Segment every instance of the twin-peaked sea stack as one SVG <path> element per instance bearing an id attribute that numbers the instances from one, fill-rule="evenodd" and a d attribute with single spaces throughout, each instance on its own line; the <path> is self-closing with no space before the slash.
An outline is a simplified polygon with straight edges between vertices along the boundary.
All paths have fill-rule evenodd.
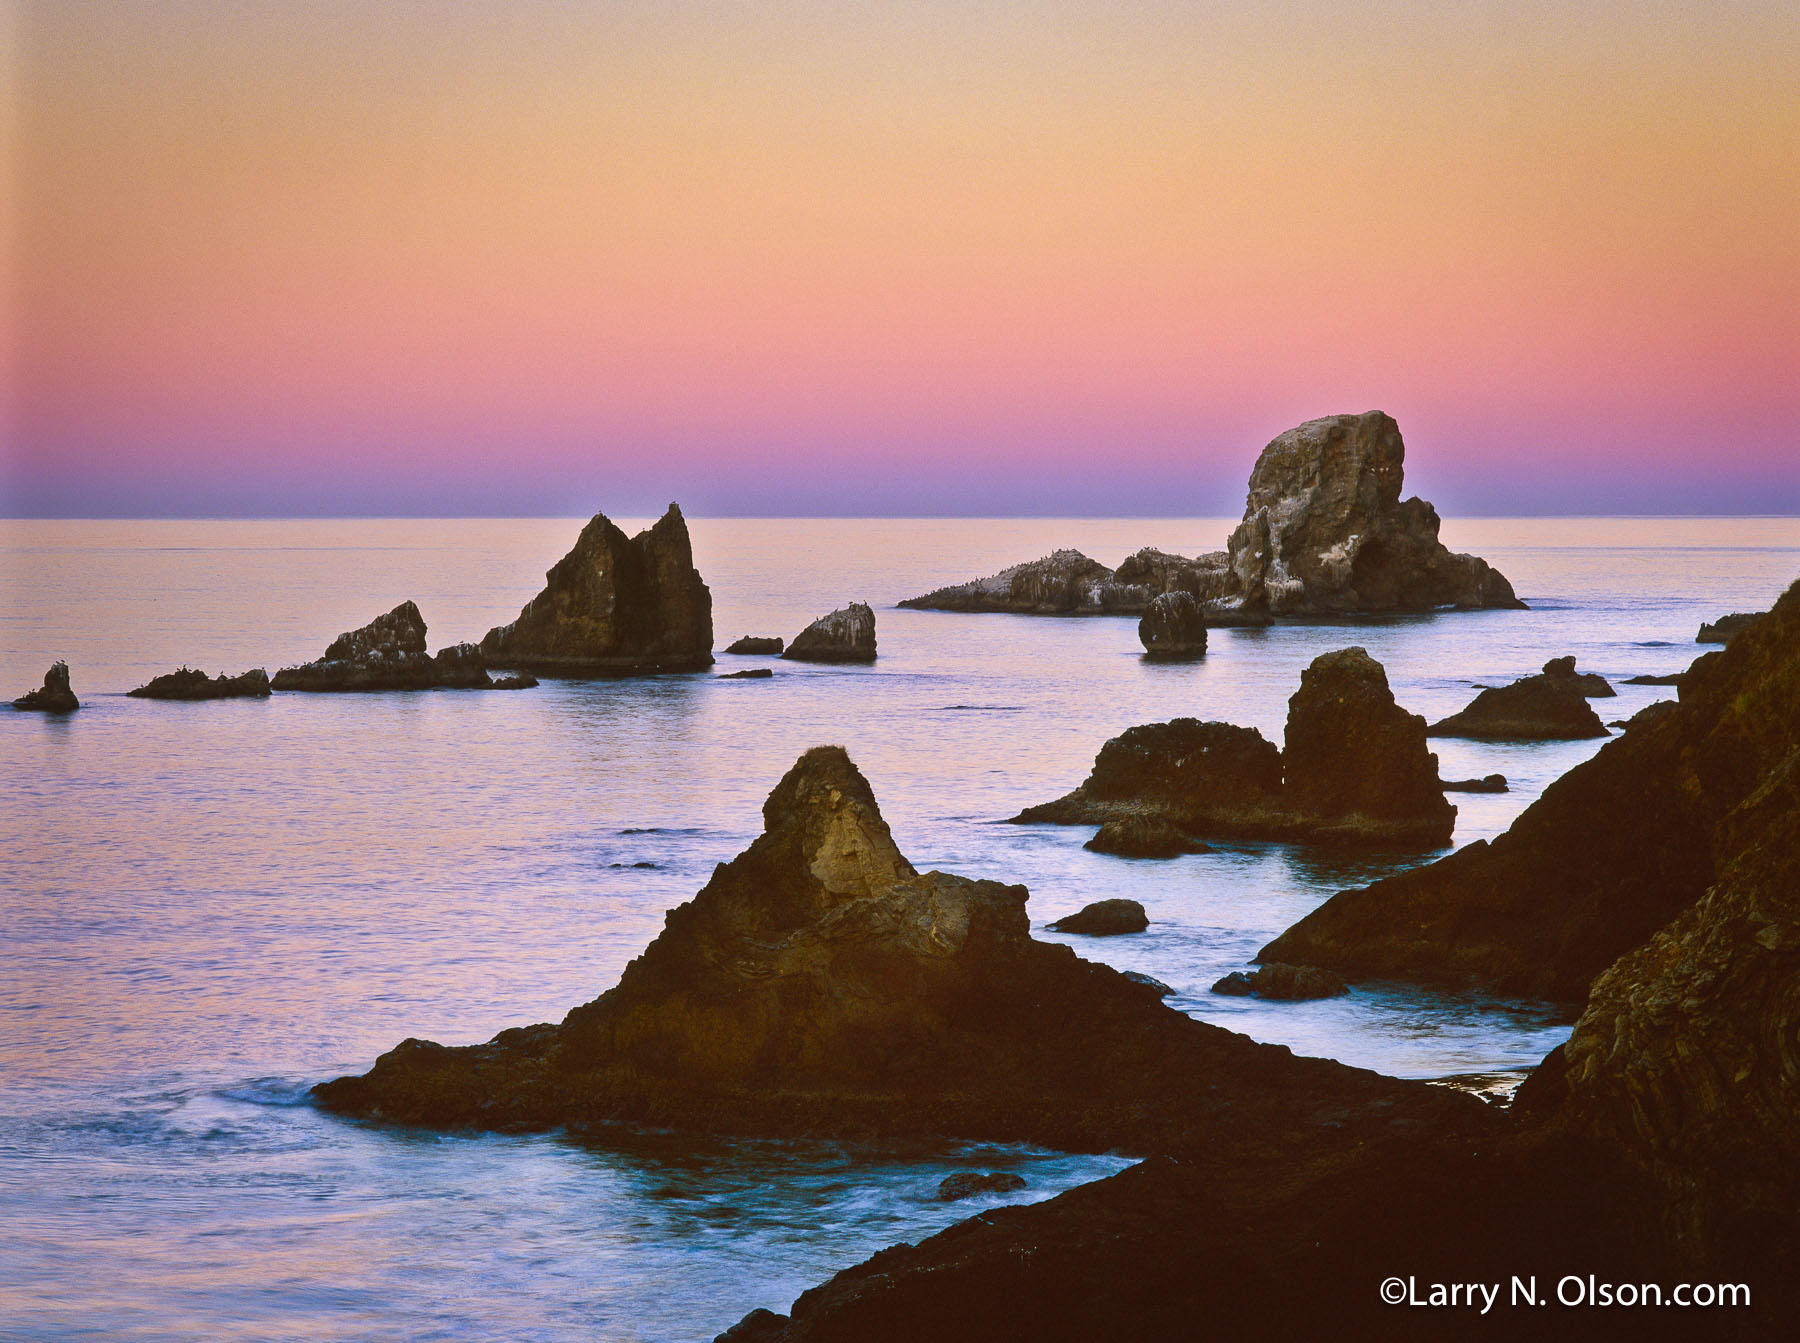
<path id="1" fill-rule="evenodd" d="M 1156 818 L 1195 838 L 1271 840 L 1378 848 L 1433 848 L 1450 842 L 1456 811 L 1443 797 L 1435 756 L 1427 748 L 1425 721 L 1396 704 L 1382 666 L 1358 646 L 1319 656 L 1303 673 L 1300 689 L 1290 698 L 1284 752 L 1252 728 L 1186 719 L 1134 727 L 1103 744 L 1088 779 L 1064 798 L 1027 809 L 1012 819 L 1017 823 L 1101 824 L 1132 818 Z"/>
<path id="2" fill-rule="evenodd" d="M 1155 989 L 1030 936 L 1024 887 L 915 870 L 896 845 L 867 782 L 840 747 L 806 752 L 767 798 L 764 834 L 667 918 L 665 928 L 611 990 L 554 1024 L 505 1031 L 488 1044 L 455 1049 L 411 1039 L 380 1058 L 370 1073 L 322 1084 L 314 1093 L 325 1108 L 393 1123 L 494 1129 L 597 1126 L 613 1119 L 739 1135 L 941 1136 L 1043 1143 L 1071 1150 L 1241 1150 L 1280 1136 L 1330 1145 L 1374 1126 L 1480 1122 L 1479 1104 L 1254 1042 L 1165 1007 Z"/>
<path id="3" fill-rule="evenodd" d="M 564 677 L 593 677 L 702 670 L 712 665 L 712 598 L 694 563 L 686 523 L 674 503 L 654 526 L 630 538 L 600 513 L 585 526 L 571 551 L 546 573 L 546 588 L 525 605 L 516 621 L 489 631 L 480 645 L 490 665 Z"/>

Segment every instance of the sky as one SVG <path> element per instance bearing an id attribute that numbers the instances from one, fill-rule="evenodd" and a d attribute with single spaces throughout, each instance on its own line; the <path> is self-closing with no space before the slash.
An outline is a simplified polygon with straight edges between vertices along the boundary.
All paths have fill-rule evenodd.
<path id="1" fill-rule="evenodd" d="M 4 9 L 5 63 L 0 514 L 15 516 L 644 515 L 677 498 L 691 515 L 1235 515 L 1257 451 L 1283 428 L 1323 414 L 1383 408 L 1408 442 L 1407 486 L 1450 514 L 1800 513 L 1800 3 L 1682 3 L 986 0 L 720 2 L 35 0 Z"/>

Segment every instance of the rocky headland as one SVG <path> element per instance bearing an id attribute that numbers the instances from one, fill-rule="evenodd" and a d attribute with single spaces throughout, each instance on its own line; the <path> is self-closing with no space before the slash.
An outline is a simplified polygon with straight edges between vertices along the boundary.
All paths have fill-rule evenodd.
<path id="1" fill-rule="evenodd" d="M 1145 548 L 1113 570 L 1077 551 L 1068 550 L 900 602 L 901 606 L 935 610 L 1070 615 L 1142 613 L 1159 595 L 1189 593 L 1212 625 L 1267 623 L 1271 617 L 1333 618 L 1361 614 L 1523 607 L 1504 576 L 1477 557 L 1451 553 L 1439 540 L 1440 520 L 1430 504 L 1418 498 L 1400 499 L 1405 448 L 1396 421 L 1380 411 L 1311 420 L 1280 435 L 1263 449 L 1251 473 L 1244 516 L 1223 550 L 1191 559 Z"/>
<path id="2" fill-rule="evenodd" d="M 426 623 L 414 602 L 406 601 L 363 627 L 337 636 L 318 661 L 280 669 L 270 683 L 274 690 L 284 692 L 366 692 L 396 690 L 496 688 L 480 649 L 468 643 L 446 647 L 433 656 L 426 651 Z"/>
<path id="3" fill-rule="evenodd" d="M 781 655 L 784 659 L 823 663 L 873 663 L 877 657 L 876 621 L 873 610 L 865 603 L 854 603 L 817 619 L 791 641 Z"/>
<path id="4" fill-rule="evenodd" d="M 16 709 L 54 713 L 72 712 L 80 707 L 80 702 L 72 690 L 69 669 L 66 663 L 59 660 L 47 670 L 42 686 L 14 699 L 12 703 Z"/>
<path id="5" fill-rule="evenodd" d="M 1574 740 L 1608 736 L 1607 729 L 1588 702 L 1589 697 L 1612 696 L 1616 693 L 1600 676 L 1575 674 L 1573 657 L 1546 662 L 1543 672 L 1504 685 L 1483 690 L 1461 711 L 1430 726 L 1430 736 L 1493 740 Z"/>
<path id="6" fill-rule="evenodd" d="M 1090 775 L 1076 790 L 1055 801 L 1029 808 L 1012 819 L 1018 823 L 1095 824 L 1137 818 L 1159 819 L 1192 838 L 1272 840 L 1381 848 L 1432 848 L 1449 843 L 1456 810 L 1442 795 L 1435 756 L 1427 749 L 1424 719 L 1397 706 L 1381 665 L 1358 646 L 1319 656 L 1303 673 L 1300 688 L 1290 700 L 1284 751 L 1250 728 L 1185 719 L 1131 728 L 1102 746 Z"/>
<path id="7" fill-rule="evenodd" d="M 1800 585 L 1795 585 L 1769 614 L 1682 675 L 1677 703 L 1653 705 L 1633 718 L 1630 729 L 1553 784 L 1495 841 L 1478 841 L 1435 863 L 1335 896 L 1263 949 L 1261 959 L 1319 965 L 1352 979 L 1383 978 L 1478 983 L 1580 1006 L 1596 974 L 1673 920 L 1720 879 L 1723 853 L 1737 842 L 1723 822 L 1770 780 L 1800 747 Z"/>
<path id="8" fill-rule="evenodd" d="M 267 697 L 271 692 L 270 681 L 265 669 L 257 668 L 231 677 L 221 672 L 216 678 L 202 671 L 185 667 L 176 671 L 156 677 L 147 683 L 128 692 L 131 697 L 158 699 L 195 701 L 245 697 Z"/>
<path id="9" fill-rule="evenodd" d="M 604 515 L 597 514 L 586 524 L 569 553 L 546 573 L 546 587 L 524 607 L 515 622 L 490 630 L 479 645 L 490 666 L 564 677 L 592 677 L 703 670 L 712 665 L 712 598 L 695 566 L 686 523 L 674 503 L 655 525 L 630 538 Z"/>

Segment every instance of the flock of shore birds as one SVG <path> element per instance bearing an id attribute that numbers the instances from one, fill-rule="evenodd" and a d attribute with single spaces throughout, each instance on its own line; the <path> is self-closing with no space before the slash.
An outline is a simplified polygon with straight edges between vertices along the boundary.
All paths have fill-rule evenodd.
<path id="1" fill-rule="evenodd" d="M 1800 1323 L 1793 1267 L 1800 1238 L 1800 583 L 1765 614 L 1731 616 L 1699 637 L 1721 645 L 1676 679 L 1680 700 L 1652 705 L 1530 806 L 1504 835 L 1326 901 L 1215 990 L 1292 999 L 1375 978 L 1535 995 L 1565 1004 L 1576 1025 L 1508 1104 L 1293 1054 L 1175 1012 L 1157 985 L 1031 938 L 1023 887 L 916 870 L 894 843 L 870 785 L 841 747 L 808 750 L 768 796 L 763 834 L 680 907 L 613 988 L 556 1023 L 517 1027 L 470 1048 L 407 1039 L 363 1073 L 314 1088 L 324 1110 L 387 1124 L 495 1130 L 563 1129 L 601 1143 L 622 1122 L 737 1135 L 980 1140 L 1134 1154 L 1140 1165 L 1047 1202 L 982 1214 L 920 1244 L 889 1249 L 800 1297 L 787 1317 L 757 1309 L 720 1337 L 736 1343 L 819 1340 L 1182 1338 L 1232 1329 L 1390 1337 L 1443 1332 L 1445 1316 L 1383 1304 L 1382 1284 L 1537 1281 L 1539 1297 L 1570 1305 L 1559 1284 L 1749 1284 L 1752 1304 L 1733 1312 L 1533 1313 L 1532 1333 L 1776 1336 Z M 1428 737 L 1609 737 L 1590 702 L 1614 691 L 1564 657 L 1432 726 L 1395 703 L 1381 664 L 1353 646 L 1315 658 L 1293 696 L 1282 748 L 1250 728 L 1184 719 L 1136 727 L 1105 743 L 1080 786 L 1013 819 L 1098 827 L 1089 847 L 1133 857 L 1169 857 L 1226 839 L 1428 851 L 1448 844 L 1454 815 L 1446 789 L 1504 789 L 1503 778 L 1442 782 Z M 1482 560 L 1445 550 L 1429 503 L 1399 499 L 1403 447 L 1392 419 L 1374 412 L 1312 421 L 1276 438 L 1257 461 L 1244 520 L 1223 552 L 1191 559 L 1143 550 L 1113 570 L 1070 550 L 901 604 L 931 609 L 1137 616 L 1147 657 L 1201 656 L 1208 625 L 1521 605 L 1506 580 Z M 408 601 L 299 667 L 216 678 L 183 669 L 131 693 L 148 698 L 418 688 L 527 688 L 534 678 L 699 670 L 712 665 L 711 601 L 675 506 L 634 539 L 597 515 L 515 622 L 431 656 L 419 610 Z M 831 662 L 875 660 L 875 613 L 859 603 L 820 619 L 793 641 L 746 637 L 726 652 Z M 1065 931 L 1105 936 L 1144 927 L 1142 906 L 1106 900 L 1063 922 Z M 19 708 L 75 709 L 65 665 Z"/>

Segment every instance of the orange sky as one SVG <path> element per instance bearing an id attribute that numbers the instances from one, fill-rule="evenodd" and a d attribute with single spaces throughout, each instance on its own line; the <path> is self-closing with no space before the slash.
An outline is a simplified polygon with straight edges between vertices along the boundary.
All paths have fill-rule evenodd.
<path id="1" fill-rule="evenodd" d="M 1462 512 L 1800 510 L 1800 5 L 1372 5 L 1012 4 L 58 3 L 23 10 L 10 496 L 11 512 L 629 512 L 680 495 L 691 511 L 1232 512 L 1260 444 L 1291 422 L 1336 410 L 1389 409 L 1408 433 L 1412 484 Z"/>

